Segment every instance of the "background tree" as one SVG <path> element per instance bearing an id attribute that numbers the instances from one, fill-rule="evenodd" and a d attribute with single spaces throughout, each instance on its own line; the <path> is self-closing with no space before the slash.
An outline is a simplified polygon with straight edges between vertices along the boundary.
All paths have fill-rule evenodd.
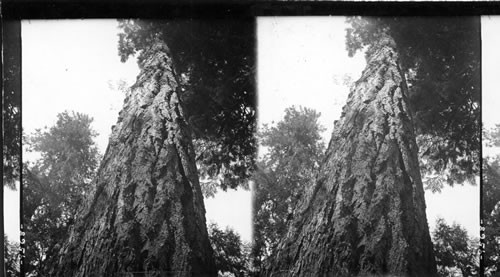
<path id="1" fill-rule="evenodd" d="M 39 130 L 25 138 L 25 144 L 30 151 L 41 156 L 33 163 L 26 162 L 23 167 L 23 215 L 25 224 L 26 242 L 25 273 L 37 276 L 44 276 L 48 274 L 46 266 L 55 257 L 71 226 L 84 196 L 91 188 L 91 182 L 95 175 L 100 158 L 94 139 L 97 134 L 91 127 L 93 119 L 84 114 L 72 112 L 64 112 L 57 115 L 57 123 L 49 129 Z"/>
<path id="2" fill-rule="evenodd" d="M 5 249 L 4 247 L 5 267 L 5 272 L 7 277 L 15 277 L 19 276 L 20 272 L 20 247 L 18 243 L 14 243 L 9 241 L 8 237 L 4 234 L 4 241 Z"/>
<path id="3" fill-rule="evenodd" d="M 483 209 L 483 221 L 485 230 L 484 233 L 485 237 L 484 241 L 485 245 L 484 254 L 484 260 L 485 272 L 487 272 L 489 276 L 497 276 L 500 268 L 500 258 L 498 254 L 500 251 L 500 194 L 499 186 L 500 182 L 500 159 L 498 156 L 493 159 L 486 159 L 482 162 L 484 167 L 483 174 L 483 193 L 482 197 Z"/>
<path id="4" fill-rule="evenodd" d="M 248 263 L 249 265 L 249 254 L 246 250 L 244 245 L 241 240 L 240 236 L 233 230 L 229 228 L 222 230 L 217 224 L 213 223 L 208 225 L 208 230 L 211 244 L 214 251 L 216 266 L 220 274 L 225 275 L 230 273 L 237 277 L 242 276 L 249 272 Z"/>
<path id="5" fill-rule="evenodd" d="M 136 21 L 130 20 L 119 23 L 123 31 L 120 35 L 119 52 L 124 60 L 130 55 L 136 53 L 141 71 L 125 100 L 117 124 L 113 127 L 109 144 L 96 179 L 96 187 L 89 194 L 68 239 L 60 252 L 61 258 L 52 273 L 56 276 L 118 275 L 127 272 L 147 272 L 151 274 L 175 273 L 179 276 L 215 276 L 217 272 L 206 226 L 205 211 L 195 160 L 204 161 L 205 156 L 194 148 L 193 138 L 214 142 L 217 146 L 216 159 L 210 162 L 221 165 L 215 175 L 223 174 L 226 179 L 244 179 L 251 167 L 254 153 L 253 132 L 254 125 L 253 54 L 254 21 L 236 20 Z M 231 187 L 231 182 L 224 182 L 223 186 Z"/>
<path id="6" fill-rule="evenodd" d="M 479 276 L 479 241 L 469 237 L 466 230 L 458 224 L 454 223 L 451 226 L 446 223 L 444 219 L 438 218 L 433 234 L 434 250 L 438 267 L 438 271 L 441 276 L 454 276 L 454 273 L 457 269 L 462 276 Z"/>
<path id="7" fill-rule="evenodd" d="M 252 250 L 255 268 L 260 270 L 264 260 L 270 255 L 285 232 L 288 220 L 293 217 L 295 205 L 306 189 L 310 188 L 314 180 L 316 172 L 323 158 L 324 150 L 324 145 L 321 140 L 321 132 L 325 130 L 318 122 L 320 114 L 311 109 L 300 107 L 291 107 L 286 109 L 284 118 L 274 126 L 264 125 L 258 134 L 259 145 L 266 151 L 265 155 L 257 162 L 258 169 L 254 176 L 255 185 L 253 214 L 254 242 Z"/>
<path id="8" fill-rule="evenodd" d="M 483 159 L 483 184 L 482 205 L 483 206 L 482 215 L 483 224 L 485 229 L 484 234 L 484 262 L 485 272 L 487 276 L 498 276 L 500 267 L 500 186 L 500 155 L 485 157 Z M 500 125 L 496 125 L 496 127 L 491 130 L 485 130 L 483 136 L 486 147 L 500 147 Z"/>
<path id="9" fill-rule="evenodd" d="M 483 130 L 483 143 L 484 141 L 486 147 L 500 147 L 500 124 L 496 124 L 495 127 L 492 128 L 488 130 Z"/>

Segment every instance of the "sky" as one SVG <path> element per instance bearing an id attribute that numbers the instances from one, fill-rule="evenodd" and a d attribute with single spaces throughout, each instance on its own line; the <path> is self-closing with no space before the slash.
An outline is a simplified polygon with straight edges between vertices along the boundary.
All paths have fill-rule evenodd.
<path id="1" fill-rule="evenodd" d="M 483 16 L 481 21 L 482 33 L 482 93 L 482 118 L 485 128 L 491 128 L 496 124 L 500 124 L 500 119 L 498 111 L 498 107 L 500 107 L 500 98 L 497 92 L 499 87 L 499 74 L 497 69 L 500 62 L 500 51 L 498 51 L 500 44 L 500 16 Z"/>
<path id="2" fill-rule="evenodd" d="M 25 133 L 31 133 L 37 128 L 49 127 L 55 124 L 57 114 L 66 110 L 71 110 L 86 113 L 94 118 L 93 127 L 99 134 L 97 141 L 100 151 L 104 153 L 112 126 L 116 121 L 124 99 L 124 93 L 117 89 L 117 82 L 124 81 L 131 86 L 139 72 L 134 58 L 122 64 L 117 53 L 117 22 L 113 20 L 74 20 L 40 21 L 30 20 L 22 23 L 23 63 L 23 126 Z M 293 105 L 312 108 L 321 112 L 320 123 L 327 129 L 323 134 L 323 140 L 328 143 L 333 127 L 333 121 L 339 118 L 342 107 L 347 99 L 348 87 L 342 83 L 343 76 L 348 76 L 355 80 L 359 77 L 366 63 L 362 54 L 349 59 L 344 45 L 345 27 L 343 17 L 264 17 L 258 19 L 258 65 L 257 69 L 259 124 L 276 122 L 282 119 L 285 109 Z M 456 222 L 464 225 L 470 234 L 478 234 L 479 187 L 467 185 L 447 188 L 437 195 L 426 191 L 427 215 L 429 226 L 433 227 L 438 216 L 444 217 L 448 223 Z M 223 228 L 229 226 L 239 233 L 244 241 L 251 241 L 251 192 L 242 190 L 219 193 L 214 197 L 205 200 L 207 222 L 214 222 Z M 500 61 L 499 17 L 483 18 L 483 120 L 488 124 L 500 123 L 495 114 L 500 102 L 500 97 L 495 97 L 493 92 L 498 86 L 496 68 Z M 18 191 L 5 190 L 5 230 L 11 239 L 19 240 Z"/>

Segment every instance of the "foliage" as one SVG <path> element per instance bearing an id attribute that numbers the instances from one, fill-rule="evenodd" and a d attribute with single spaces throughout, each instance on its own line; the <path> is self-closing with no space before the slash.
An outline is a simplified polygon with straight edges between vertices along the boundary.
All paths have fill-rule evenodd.
<path id="1" fill-rule="evenodd" d="M 483 197 L 482 202 L 484 211 L 487 215 L 493 213 L 496 209 L 498 204 L 500 204 L 500 156 L 495 156 L 497 157 L 483 159 L 483 193 Z"/>
<path id="2" fill-rule="evenodd" d="M 482 206 L 482 221 L 484 230 L 483 237 L 484 249 L 483 247 L 484 259 L 484 264 L 486 276 L 498 276 L 500 273 L 500 192 L 500 155 L 483 157 L 483 174 Z M 490 147 L 500 147 L 500 125 L 496 125 L 493 129 L 483 130 L 483 141 L 485 145 L 483 154 L 487 154 Z"/>
<path id="3" fill-rule="evenodd" d="M 91 181 L 95 175 L 99 159 L 98 151 L 93 139 L 97 134 L 91 128 L 92 119 L 85 114 L 65 112 L 58 114 L 57 124 L 49 129 L 39 130 L 27 137 L 25 142 L 29 151 L 38 153 L 40 157 L 35 163 L 26 162 L 23 166 L 23 216 L 26 223 L 26 272 L 44 276 L 44 265 L 49 263 L 48 259 L 55 256 L 70 227 L 74 220 L 78 208 L 85 194 L 90 188 Z"/>
<path id="4" fill-rule="evenodd" d="M 2 129 L 3 151 L 3 185 L 15 190 L 15 182 L 19 177 L 20 154 L 21 152 L 21 115 L 20 110 L 21 104 L 20 79 L 21 81 L 20 58 L 21 52 L 20 37 L 20 22 L 11 20 L 4 22 L 3 30 L 5 33 L 3 37 L 5 40 L 3 51 L 4 62 L 3 67 L 2 114 Z"/>
<path id="5" fill-rule="evenodd" d="M 179 93 L 188 124 L 194 136 L 197 155 L 197 161 L 202 178 L 212 178 L 222 189 L 235 188 L 249 177 L 254 166 L 253 162 L 256 149 L 254 136 L 256 116 L 255 107 L 256 103 L 254 77 L 254 20 L 195 20 L 150 21 L 140 20 L 121 20 L 119 24 L 122 31 L 119 35 L 119 52 L 123 62 L 131 55 L 137 55 L 139 66 L 151 53 L 148 48 L 157 40 L 165 42 L 169 47 L 177 73 L 178 82 L 180 86 Z"/>
<path id="6" fill-rule="evenodd" d="M 20 247 L 18 243 L 13 242 L 9 241 L 8 237 L 4 234 L 4 243 L 5 247 L 4 248 L 5 268 L 6 276 L 9 277 L 14 277 L 19 276 L 20 272 Z"/>
<path id="7" fill-rule="evenodd" d="M 434 251 L 438 268 L 438 270 L 442 276 L 453 276 L 454 269 L 458 269 L 463 276 L 478 276 L 479 264 L 479 241 L 476 239 L 469 238 L 466 230 L 458 224 L 454 223 L 450 227 L 441 217 L 436 222 L 436 227 L 433 233 Z"/>
<path id="8" fill-rule="evenodd" d="M 254 245 L 252 250 L 255 266 L 260 268 L 263 260 L 269 256 L 286 231 L 287 223 L 293 212 L 296 204 L 305 189 L 313 182 L 315 174 L 322 159 L 325 148 L 320 135 L 324 128 L 319 125 L 318 120 L 320 114 L 311 109 L 291 107 L 286 109 L 284 119 L 272 127 L 265 125 L 258 133 L 259 144 L 268 151 L 258 162 L 258 169 L 254 175 L 255 186 L 254 199 Z"/>
<path id="9" fill-rule="evenodd" d="M 466 181 L 474 182 L 474 178 L 479 172 L 480 128 L 480 34 L 479 17 L 391 17 L 371 18 L 351 17 L 347 20 L 351 26 L 347 31 L 347 48 L 350 56 L 362 49 L 367 49 L 367 56 L 370 51 L 370 46 L 375 44 L 378 38 L 386 34 L 393 37 L 398 47 L 402 70 L 406 75 L 409 94 L 409 102 L 413 111 L 421 159 L 425 161 L 422 167 L 423 173 L 442 174 L 446 176 L 443 180 L 449 184 L 460 184 Z"/>
<path id="10" fill-rule="evenodd" d="M 227 148 L 216 142 L 202 139 L 195 139 L 193 142 L 197 155 L 196 159 L 198 171 L 200 178 L 200 183 L 203 194 L 206 197 L 212 197 L 216 194 L 219 187 L 223 189 L 240 187 L 248 190 L 248 183 L 244 180 L 250 175 L 253 168 L 253 154 L 244 155 L 240 157 L 235 157 L 230 154 L 226 156 Z"/>
<path id="11" fill-rule="evenodd" d="M 228 227 L 224 230 L 220 229 L 218 225 L 212 222 L 208 227 L 210 241 L 215 253 L 214 254 L 216 263 L 219 273 L 225 274 L 230 273 L 234 274 L 234 276 L 244 276 L 244 273 L 248 271 L 249 252 L 246 247 L 242 242 L 238 233 Z"/>
<path id="12" fill-rule="evenodd" d="M 500 156 L 495 156 L 497 157 L 484 159 L 483 164 L 483 191 L 482 198 L 484 233 L 484 242 L 485 246 L 484 251 L 484 260 L 485 272 L 491 274 L 500 272 L 500 202 Z"/>
<path id="13" fill-rule="evenodd" d="M 496 124 L 495 127 L 488 130 L 483 130 L 483 142 L 485 142 L 487 148 L 488 147 L 500 147 L 500 124 Z"/>

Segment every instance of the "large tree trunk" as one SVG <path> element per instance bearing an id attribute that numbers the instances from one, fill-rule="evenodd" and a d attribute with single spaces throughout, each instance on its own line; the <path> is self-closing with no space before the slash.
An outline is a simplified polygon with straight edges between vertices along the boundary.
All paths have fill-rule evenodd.
<path id="1" fill-rule="evenodd" d="M 407 87 L 399 66 L 395 42 L 387 35 L 383 35 L 371 49 L 367 59 L 367 67 L 351 91 L 340 121 L 336 122 L 327 154 L 314 186 L 300 205 L 294 219 L 290 224 L 287 235 L 281 241 L 277 252 L 267 265 L 266 276 L 342 276 L 392 274 L 399 276 L 436 276 L 436 266 L 425 211 L 424 193 L 419 168 L 413 124 L 406 97 Z"/>
<path id="2" fill-rule="evenodd" d="M 125 100 L 117 125 L 113 127 L 111 138 L 96 179 L 95 188 L 87 198 L 68 239 L 60 251 L 59 265 L 52 273 L 57 276 L 129 276 L 123 272 L 157 272 L 146 276 L 216 276 L 216 269 L 206 227 L 205 210 L 194 159 L 193 146 L 179 101 L 179 89 L 174 66 L 167 45 L 157 42 L 149 51 L 141 65 L 142 70 L 135 84 Z"/>

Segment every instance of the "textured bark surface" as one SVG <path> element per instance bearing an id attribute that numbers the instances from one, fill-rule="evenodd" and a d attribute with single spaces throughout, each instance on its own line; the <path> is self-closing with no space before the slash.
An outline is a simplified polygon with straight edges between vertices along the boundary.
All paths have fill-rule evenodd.
<path id="1" fill-rule="evenodd" d="M 151 53 L 142 64 L 142 70 L 133 88 L 126 98 L 117 123 L 113 128 L 109 143 L 96 180 L 96 187 L 87 198 L 68 239 L 61 250 L 59 264 L 53 273 L 58 276 L 131 276 L 124 272 L 150 272 L 148 276 L 216 276 L 216 270 L 206 228 L 205 210 L 194 159 L 193 147 L 179 102 L 176 75 L 167 45 L 158 43 L 150 49 Z"/>
<path id="2" fill-rule="evenodd" d="M 404 78 L 398 65 L 398 57 L 394 40 L 384 35 L 371 49 L 366 68 L 352 89 L 340 120 L 336 122 L 327 154 L 314 186 L 299 206 L 287 234 L 280 243 L 278 250 L 269 263 L 265 275 L 270 276 L 370 276 L 374 275 L 405 276 L 436 276 L 436 266 L 425 211 L 425 202 L 417 155 L 417 149 L 412 121 L 405 94 L 407 90 Z"/>

